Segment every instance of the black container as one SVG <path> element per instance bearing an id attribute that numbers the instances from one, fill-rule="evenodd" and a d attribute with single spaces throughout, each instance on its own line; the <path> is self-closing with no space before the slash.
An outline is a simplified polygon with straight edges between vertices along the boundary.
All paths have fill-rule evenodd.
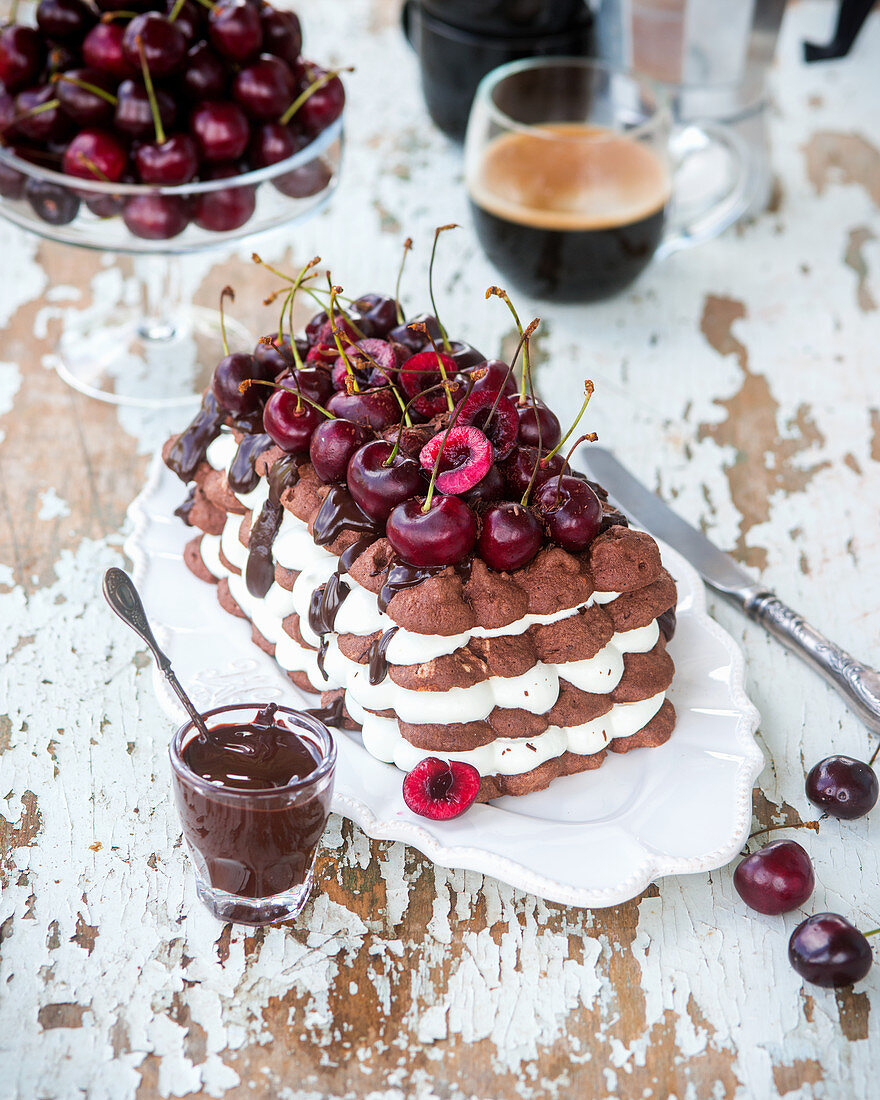
<path id="1" fill-rule="evenodd" d="M 407 0 L 402 13 L 404 31 L 420 59 L 422 91 L 430 116 L 437 127 L 457 141 L 463 140 L 472 101 L 479 82 L 487 73 L 508 62 L 534 56 L 590 56 L 592 44 L 592 23 L 588 10 L 581 4 L 542 5 L 531 0 L 506 4 L 501 0 L 485 5 L 456 0 L 446 4 L 433 0 L 433 8 L 456 13 L 469 13 L 473 21 L 480 13 L 487 17 L 490 12 L 517 8 L 533 10 L 535 19 L 546 20 L 550 14 L 544 8 L 552 9 L 558 16 L 564 9 L 575 12 L 575 21 L 562 30 L 543 34 L 526 33 L 501 35 L 479 34 L 456 26 L 431 14 L 426 3 Z"/>
<path id="2" fill-rule="evenodd" d="M 421 7 L 425 13 L 440 21 L 476 34 L 504 37 L 516 35 L 544 35 L 565 32 L 583 20 L 586 6 L 585 0 L 421 0 Z"/>

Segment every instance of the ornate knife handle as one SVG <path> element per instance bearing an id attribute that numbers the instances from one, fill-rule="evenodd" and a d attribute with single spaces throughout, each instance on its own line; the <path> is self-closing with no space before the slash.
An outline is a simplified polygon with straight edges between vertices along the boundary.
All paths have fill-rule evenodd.
<path id="1" fill-rule="evenodd" d="M 880 734 L 880 672 L 860 662 L 815 629 L 771 592 L 764 590 L 755 590 L 744 596 L 743 605 L 748 616 L 765 627 L 774 637 L 816 669 L 843 697 L 870 730 Z"/>

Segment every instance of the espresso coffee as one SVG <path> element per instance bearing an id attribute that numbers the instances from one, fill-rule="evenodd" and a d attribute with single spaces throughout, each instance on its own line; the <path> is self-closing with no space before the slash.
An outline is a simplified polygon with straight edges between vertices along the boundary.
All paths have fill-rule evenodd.
<path id="1" fill-rule="evenodd" d="M 484 251 L 510 282 L 534 297 L 586 302 L 608 297 L 629 285 L 650 261 L 661 239 L 670 192 L 670 177 L 664 161 L 644 143 L 594 125 L 562 123 L 508 132 L 490 142 L 467 182 L 476 230 Z"/>

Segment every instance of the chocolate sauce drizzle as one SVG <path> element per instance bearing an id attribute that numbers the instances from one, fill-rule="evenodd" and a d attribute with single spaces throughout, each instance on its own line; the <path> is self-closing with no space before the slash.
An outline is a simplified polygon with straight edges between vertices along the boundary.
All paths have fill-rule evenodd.
<path id="1" fill-rule="evenodd" d="M 208 447 L 219 435 L 227 415 L 226 411 L 220 407 L 211 389 L 208 389 L 203 397 L 199 412 L 173 445 L 165 463 L 184 483 L 193 480 L 196 469 L 205 458 Z"/>
<path id="2" fill-rule="evenodd" d="M 333 632 L 338 611 L 351 590 L 349 585 L 344 582 L 338 569 L 330 577 L 327 582 L 312 593 L 308 616 L 310 628 L 320 639 L 317 661 L 317 666 L 325 680 L 329 678 L 323 666 L 329 641 L 328 635 Z"/>
<path id="3" fill-rule="evenodd" d="M 260 479 L 255 467 L 256 458 L 274 445 L 273 441 L 269 435 L 261 433 L 252 435 L 246 435 L 242 438 L 228 472 L 227 478 L 229 486 L 234 492 L 244 494 L 254 491 Z"/>
<path id="4" fill-rule="evenodd" d="M 195 502 L 195 486 L 192 486 L 189 490 L 185 499 L 174 511 L 174 515 L 182 519 L 187 526 L 191 526 L 190 515 Z"/>
<path id="5" fill-rule="evenodd" d="M 394 596 L 399 592 L 416 586 L 430 577 L 438 574 L 448 567 L 447 565 L 417 567 L 396 559 L 389 567 L 378 597 L 379 610 L 384 613 Z M 474 558 L 468 558 L 453 567 L 464 585 L 470 578 Z"/>
<path id="6" fill-rule="evenodd" d="M 272 547 L 281 523 L 283 512 L 281 497 L 284 491 L 296 483 L 299 465 L 305 460 L 299 456 L 285 455 L 274 462 L 268 476 L 269 493 L 258 516 L 253 520 L 249 540 L 249 551 L 245 571 L 246 586 L 250 594 L 256 598 L 264 598 L 274 581 L 275 571 Z"/>
<path id="7" fill-rule="evenodd" d="M 345 531 L 351 531 L 371 537 L 371 542 L 382 534 L 376 522 L 361 510 L 345 487 L 338 485 L 332 485 L 314 521 L 313 528 L 313 537 L 316 544 L 322 546 L 329 544 Z"/>
<path id="8" fill-rule="evenodd" d="M 303 713 L 314 718 L 328 726 L 337 727 L 341 727 L 344 720 L 344 696 L 341 694 L 328 705 L 323 707 L 306 709 Z"/>
<path id="9" fill-rule="evenodd" d="M 388 662 L 386 658 L 386 651 L 392 639 L 400 627 L 394 626 L 386 631 L 372 642 L 368 651 L 369 675 L 369 681 L 372 686 L 376 686 L 386 678 L 388 671 Z"/>
<path id="10" fill-rule="evenodd" d="M 676 625 L 676 609 L 673 607 L 662 613 L 657 619 L 658 626 L 666 641 L 671 640 L 675 633 Z"/>

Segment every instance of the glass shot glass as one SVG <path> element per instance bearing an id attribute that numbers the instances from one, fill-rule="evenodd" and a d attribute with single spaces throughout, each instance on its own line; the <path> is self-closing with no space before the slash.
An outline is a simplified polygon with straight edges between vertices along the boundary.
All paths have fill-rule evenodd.
<path id="1" fill-rule="evenodd" d="M 330 811 L 336 760 L 336 745 L 328 728 L 316 718 L 279 705 L 272 716 L 273 729 L 289 730 L 294 751 L 304 750 L 314 759 L 314 768 L 277 786 L 259 786 L 260 780 L 247 775 L 253 760 L 272 748 L 260 742 L 241 752 L 240 769 L 247 788 L 215 779 L 211 781 L 194 771 L 186 761 L 187 749 L 200 733 L 190 720 L 178 729 L 169 747 L 175 798 L 195 872 L 198 897 L 218 920 L 254 925 L 277 923 L 297 916 L 309 898 L 313 884 L 315 853 Z M 265 705 L 253 703 L 222 706 L 201 715 L 209 732 L 254 728 L 259 742 L 261 726 L 253 724 Z"/>

